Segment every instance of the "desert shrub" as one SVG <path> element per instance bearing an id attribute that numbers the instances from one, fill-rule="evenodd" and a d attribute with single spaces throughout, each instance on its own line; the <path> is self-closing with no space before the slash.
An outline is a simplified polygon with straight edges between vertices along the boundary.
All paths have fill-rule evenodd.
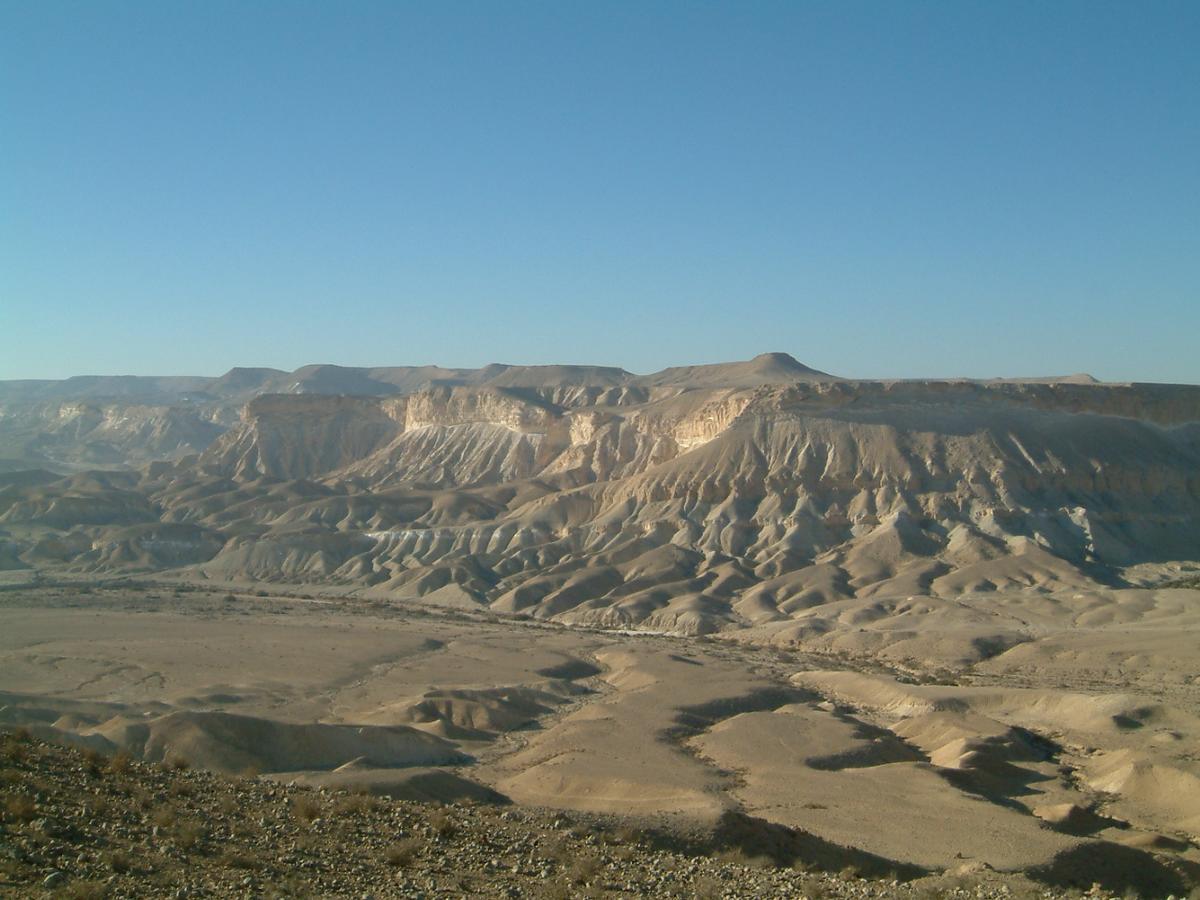
<path id="1" fill-rule="evenodd" d="M 449 814 L 443 809 L 439 808 L 430 813 L 428 820 L 431 828 L 433 832 L 437 837 L 445 839 L 452 837 L 457 832 L 457 825 Z"/>
<path id="2" fill-rule="evenodd" d="M 163 805 L 158 808 L 152 813 L 150 818 L 152 824 L 161 828 L 170 828 L 174 826 L 178 819 L 176 807 L 169 805 Z"/>
<path id="3" fill-rule="evenodd" d="M 29 750 L 28 745 L 32 739 L 30 732 L 24 728 L 19 728 L 4 735 L 3 744 L 3 758 L 13 764 L 21 765 L 27 762 L 29 758 Z"/>
<path id="4" fill-rule="evenodd" d="M 590 853 L 576 855 L 568 870 L 568 875 L 574 884 L 583 884 L 589 882 L 598 875 L 602 867 L 600 860 Z"/>
<path id="5" fill-rule="evenodd" d="M 311 796 L 303 795 L 293 799 L 291 805 L 292 815 L 301 822 L 310 823 L 321 816 L 322 808 L 320 801 Z"/>
<path id="6" fill-rule="evenodd" d="M 169 786 L 168 791 L 169 795 L 176 798 L 189 798 L 195 795 L 195 789 L 193 785 L 183 781 L 175 781 Z"/>
<path id="7" fill-rule="evenodd" d="M 8 820 L 20 822 L 31 821 L 37 815 L 37 806 L 31 798 L 23 795 L 15 795 L 8 798 L 5 802 L 5 815 Z"/>
<path id="8" fill-rule="evenodd" d="M 374 811 L 377 807 L 377 802 L 374 798 L 364 794 L 353 794 L 339 799 L 333 806 L 332 811 L 333 815 L 348 815 L 363 814 Z"/>
<path id="9" fill-rule="evenodd" d="M 384 860 L 390 866 L 398 868 L 406 868 L 412 865 L 418 855 L 420 848 L 419 842 L 413 838 L 409 838 L 397 842 L 388 847 L 384 853 Z"/>
<path id="10" fill-rule="evenodd" d="M 574 859 L 575 853 L 568 841 L 560 837 L 549 842 L 545 849 L 545 853 L 546 857 L 564 866 L 570 863 Z"/>
<path id="11" fill-rule="evenodd" d="M 646 836 L 644 831 L 640 828 L 636 826 L 628 824 L 623 824 L 616 829 L 613 834 L 615 841 L 622 844 L 635 845 L 640 844 Z"/>
<path id="12" fill-rule="evenodd" d="M 167 768 L 177 771 L 185 771 L 190 768 L 190 763 L 186 758 L 179 754 L 173 754 L 167 758 L 166 762 Z"/>
<path id="13" fill-rule="evenodd" d="M 174 829 L 173 836 L 176 844 L 185 851 L 193 849 L 201 843 L 206 835 L 206 830 L 202 824 L 194 821 L 186 821 L 181 823 Z"/>
<path id="14" fill-rule="evenodd" d="M 129 753 L 123 750 L 120 750 L 108 760 L 108 767 L 111 773 L 118 775 L 126 774 L 131 767 L 132 759 Z"/>
<path id="15" fill-rule="evenodd" d="M 124 874 L 130 872 L 134 866 L 132 857 L 124 851 L 120 850 L 115 850 L 108 853 L 107 863 L 108 867 L 116 874 Z"/>
<path id="16" fill-rule="evenodd" d="M 226 868 L 249 870 L 259 868 L 260 861 L 246 851 L 228 847 L 218 858 L 217 863 Z"/>
<path id="17" fill-rule="evenodd" d="M 150 812 L 158 808 L 158 803 L 154 794 L 142 787 L 136 787 L 130 794 L 132 804 L 139 810 L 143 812 Z"/>

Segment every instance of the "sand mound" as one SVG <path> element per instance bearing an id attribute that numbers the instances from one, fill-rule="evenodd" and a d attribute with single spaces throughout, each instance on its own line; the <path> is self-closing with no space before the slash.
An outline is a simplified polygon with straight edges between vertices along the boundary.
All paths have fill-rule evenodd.
<path id="1" fill-rule="evenodd" d="M 150 762 L 177 759 L 214 771 L 236 773 L 248 770 L 267 772 L 334 769 L 353 760 L 363 760 L 371 766 L 381 768 L 462 763 L 467 758 L 446 741 L 405 726 L 363 726 L 286 723 L 220 712 L 178 712 L 146 721 L 131 721 L 121 716 L 94 729 L 114 745 Z"/>
<path id="2" fill-rule="evenodd" d="M 367 765 L 349 764 L 330 772 L 290 772 L 273 774 L 271 779 L 282 782 L 294 782 L 321 788 L 349 791 L 425 803 L 443 803 L 507 804 L 509 800 L 498 792 L 467 777 L 462 773 L 438 768 L 416 767 L 399 770 L 373 768 Z"/>
<path id="3" fill-rule="evenodd" d="M 445 737 L 460 740 L 485 740 L 493 738 L 500 733 L 534 726 L 539 718 L 552 712 L 572 696 L 581 693 L 586 693 L 586 689 L 561 682 L 551 682 L 542 688 L 520 686 L 489 689 L 458 689 L 430 691 L 417 701 L 400 710 L 391 711 L 397 721 L 404 722 L 427 731 L 432 727 Z"/>

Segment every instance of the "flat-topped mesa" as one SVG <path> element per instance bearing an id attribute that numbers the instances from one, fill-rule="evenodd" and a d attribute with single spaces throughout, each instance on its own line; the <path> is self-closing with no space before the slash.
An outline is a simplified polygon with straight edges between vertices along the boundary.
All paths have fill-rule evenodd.
<path id="1" fill-rule="evenodd" d="M 790 384 L 762 393 L 759 405 L 793 408 L 815 407 L 827 410 L 842 407 L 890 409 L 894 414 L 911 416 L 896 423 L 915 428 L 932 412 L 952 405 L 976 407 L 982 410 L 1009 407 L 1025 407 L 1052 413 L 1087 414 L 1137 419 L 1163 426 L 1200 422 L 1200 386 L 1144 383 L 1120 384 L 1066 382 L 937 380 L 921 381 L 845 381 Z"/>

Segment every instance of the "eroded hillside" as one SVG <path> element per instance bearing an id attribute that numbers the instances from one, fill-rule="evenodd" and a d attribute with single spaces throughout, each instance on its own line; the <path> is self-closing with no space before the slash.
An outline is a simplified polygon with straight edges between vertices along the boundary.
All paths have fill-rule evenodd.
<path id="1" fill-rule="evenodd" d="M 4 475 L 0 498 L 2 565 L 82 573 L 175 570 L 188 577 L 351 586 L 382 597 L 471 606 L 589 625 L 696 633 L 749 628 L 764 639 L 814 644 L 847 630 L 846 610 L 860 609 L 857 631 L 875 630 L 915 598 L 949 616 L 966 615 L 939 603 L 1009 591 L 1047 592 L 1150 583 L 1200 560 L 1200 388 L 1166 385 L 1103 385 L 1082 380 L 849 382 L 811 369 L 780 353 L 743 363 L 674 369 L 644 377 L 598 367 L 489 367 L 480 370 L 376 369 L 237 370 L 209 384 L 155 380 L 152 393 L 178 389 L 208 398 L 210 432 L 162 442 L 167 426 L 129 426 L 130 460 L 157 458 L 149 464 L 61 476 L 27 471 Z M 992 620 L 964 630 L 970 641 L 941 651 L 948 663 L 977 660 L 1022 641 L 1033 628 Z M 24 389 L 37 403 L 64 402 L 59 388 Z M 80 431 L 79 452 L 93 453 L 96 428 Z M 232 401 L 244 401 L 236 421 L 218 426 Z"/>

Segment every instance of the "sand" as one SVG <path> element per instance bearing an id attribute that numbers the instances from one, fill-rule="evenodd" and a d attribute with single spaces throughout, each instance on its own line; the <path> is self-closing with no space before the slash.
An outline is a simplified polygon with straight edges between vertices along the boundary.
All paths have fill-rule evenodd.
<path id="1" fill-rule="evenodd" d="M 969 864 L 1005 871 L 1059 871 L 1093 847 L 1122 846 L 1138 858 L 1200 865 L 1200 769 L 1192 751 L 1200 737 L 1195 618 L 1200 592 L 1092 592 L 1073 607 L 1038 594 L 994 595 L 996 614 L 1045 634 L 948 675 L 940 663 L 915 676 L 910 656 L 865 656 L 721 637 L 628 634 L 331 594 L 311 600 L 244 593 L 229 602 L 223 590 L 115 587 L 84 592 L 66 585 L 0 592 L 0 723 L 30 726 L 37 734 L 155 760 L 182 758 L 204 768 L 421 799 L 499 801 L 673 823 L 714 823 L 733 812 L 800 829 L 821 847 L 840 845 L 895 865 L 950 872 Z M 953 638 L 956 619 L 929 602 L 930 632 Z M 969 601 L 962 626 L 969 636 L 981 604 Z M 893 607 L 863 623 L 904 615 Z"/>

